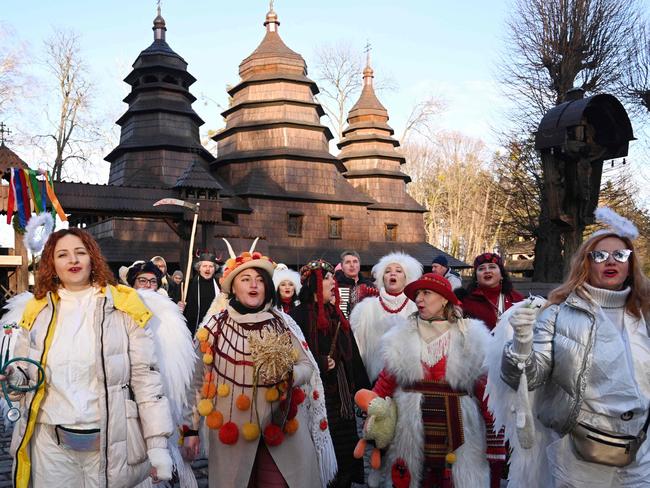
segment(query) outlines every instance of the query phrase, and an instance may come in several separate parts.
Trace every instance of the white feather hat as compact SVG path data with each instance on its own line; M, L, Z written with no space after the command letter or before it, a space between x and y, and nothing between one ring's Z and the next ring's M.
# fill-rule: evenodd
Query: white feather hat
M276 290L281 282L287 280L291 282L294 286L296 295L300 293L301 287L301 282L299 273L286 267L286 265L279 263L275 270L273 274L273 282Z
M621 237L627 238L633 241L638 237L639 232L636 226L628 219L620 215L615 211L608 207L600 207L595 210L594 214L596 221L607 226L607 228L599 230L593 233L592 237L609 233L613 233Z
M406 277L406 285L416 280L422 275L423 269L423 265L410 255L400 252L394 252L382 257L378 263L372 268L372 273L375 278L375 285L379 288L384 288L383 276L386 268L389 264L399 264L404 270Z

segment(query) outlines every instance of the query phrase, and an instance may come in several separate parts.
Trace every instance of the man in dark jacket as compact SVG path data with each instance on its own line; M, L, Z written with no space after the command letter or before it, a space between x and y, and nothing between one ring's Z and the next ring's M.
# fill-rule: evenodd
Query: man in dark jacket
M217 269L217 263L214 255L209 253L204 253L199 256L197 263L194 266L198 274L190 281L185 304L179 301L179 305L184 306L184 315L187 321L187 325L193 336L202 321L213 300L220 292L220 290L215 276Z
M363 290L363 284L367 288L374 288L374 283L360 274L360 267L361 267L359 254L353 250L346 250L341 254L340 259L341 269L336 271L335 275L340 297L340 309L348 319L354 306L364 297L362 293L358 293Z

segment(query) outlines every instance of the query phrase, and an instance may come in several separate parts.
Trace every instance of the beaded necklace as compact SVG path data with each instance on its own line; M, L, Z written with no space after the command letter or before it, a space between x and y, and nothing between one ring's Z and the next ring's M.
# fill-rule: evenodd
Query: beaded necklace
M383 309L387 312L393 314L399 313L400 311L404 309L409 301L409 297L406 297L404 301L399 307L395 309L391 309L385 302L382 298L383 297L379 296L379 301Z

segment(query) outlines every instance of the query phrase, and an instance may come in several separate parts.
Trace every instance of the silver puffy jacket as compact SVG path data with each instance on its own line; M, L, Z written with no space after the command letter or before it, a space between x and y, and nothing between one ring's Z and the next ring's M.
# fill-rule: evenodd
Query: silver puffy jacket
M528 381L529 390L539 389L536 398L539 419L546 426L563 435L571 431L575 426L582 404L592 362L592 351L595 339L596 321L595 305L577 295L574 290L563 303L550 306L541 312L535 325L533 351L525 362L525 369ZM511 351L511 342L505 345L502 361L502 379L515 390L518 386L521 373L516 365L522 360Z

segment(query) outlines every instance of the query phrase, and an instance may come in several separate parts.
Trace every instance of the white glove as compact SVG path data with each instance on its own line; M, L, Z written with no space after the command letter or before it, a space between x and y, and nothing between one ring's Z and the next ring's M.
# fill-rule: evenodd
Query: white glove
M173 462L170 454L168 448L153 448L148 450L148 456L152 467L156 469L156 478L159 480L171 480L172 476Z
M515 310L510 318L509 322L514 332L512 347L513 352L519 355L527 356L532 352L533 332L533 328L537 314L537 309L533 309L525 307L521 307Z

